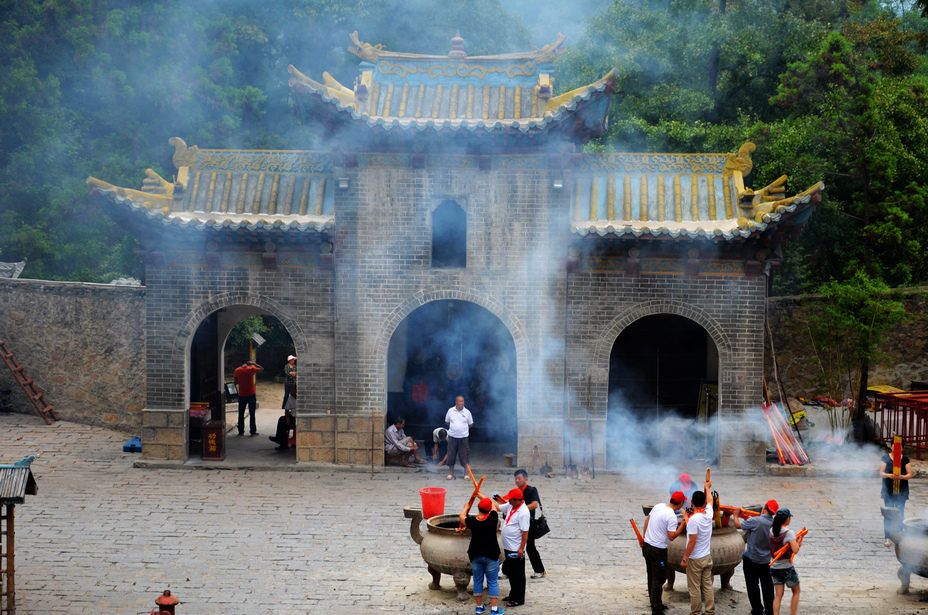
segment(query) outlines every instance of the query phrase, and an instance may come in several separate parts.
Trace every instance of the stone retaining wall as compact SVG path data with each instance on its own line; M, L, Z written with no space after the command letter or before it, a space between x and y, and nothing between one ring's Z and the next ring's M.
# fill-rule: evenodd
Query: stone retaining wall
M19 363L63 420L108 427L135 434L139 432L145 389L145 339L143 326L145 314L145 289L141 287L125 287L67 282L0 279L0 336ZM35 414L35 409L4 364L0 363L0 389L10 389L13 411Z
M768 302L768 310L779 374L787 395L809 397L826 392L817 390L814 378L820 369L815 362L816 351L807 330L809 305L817 301L815 297L792 297L771 297ZM907 292L904 301L909 318L895 329L880 349L891 357L888 363L871 365L869 379L871 385L882 384L908 389L913 381L928 381L928 295L920 291ZM769 339L765 339L765 369L768 385L773 386L774 376Z

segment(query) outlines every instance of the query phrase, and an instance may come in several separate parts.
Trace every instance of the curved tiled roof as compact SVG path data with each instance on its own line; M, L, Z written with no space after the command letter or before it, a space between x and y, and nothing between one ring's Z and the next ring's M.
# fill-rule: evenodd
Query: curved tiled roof
M820 182L792 198L785 196L786 175L756 192L744 186L744 178L751 170L750 152L755 148L750 143L743 146L738 154L615 154L587 155L577 162L571 197L571 232L582 236L595 235L707 238L730 239L750 237L782 222L794 225L804 224L820 197L825 185Z
M744 176L751 172L753 144L747 143L735 154L589 154L573 158L569 184L571 232L580 235L686 238L744 239L773 229L786 229L806 223L825 186L820 182L794 197L785 195L785 175L757 192L744 186ZM176 184L168 182L149 169L142 190L122 188L91 177L87 181L94 192L152 222L179 229L311 231L321 232L334 230L334 168L330 154L305 151L237 150L210 150L188 147L180 138L172 138L178 174ZM493 156L488 169L546 169L548 163L546 154ZM411 155L361 153L356 164L361 167L412 167ZM480 168L475 156L429 155L423 160L426 167L472 170Z
M337 88L316 82L290 66L291 79L290 84L297 96L318 96L321 101L332 106L334 110L372 128L416 130L486 131L513 130L518 132L541 131L571 115L583 106L591 106L602 98L607 103L600 108L603 123L608 105L608 97L615 88L616 78L614 70L594 83L572 91L539 105L537 96L530 93L524 98L520 86L515 86L507 92L506 86L473 85L445 87L441 84L412 86L413 103L409 104L410 84L404 84L400 93L402 107L393 114L394 89L389 87L373 87L369 102L363 104L354 97L345 97Z
M334 189L331 163L327 155L314 152L253 150L201 150L195 147L188 148L180 138L174 138L170 141L176 148L174 159L179 171L177 183L171 184L149 169L142 190L122 188L92 177L86 179L92 191L152 221L182 229L249 230L261 229L302 232L334 229Z
M447 56L408 54L387 52L358 41L356 33L351 36L356 44L349 48L362 58L361 73L353 89L342 85L327 73L323 73L323 82L314 81L291 65L287 68L291 75L290 84L303 117L333 115L345 123L386 130L421 131L468 131L475 134L504 132L523 133L542 132L582 112L584 129L582 135L598 134L605 130L609 99L616 86L616 74L614 70L596 82L554 97L553 59L562 51L563 35L556 43L532 52L491 56L467 57L461 48L454 48Z

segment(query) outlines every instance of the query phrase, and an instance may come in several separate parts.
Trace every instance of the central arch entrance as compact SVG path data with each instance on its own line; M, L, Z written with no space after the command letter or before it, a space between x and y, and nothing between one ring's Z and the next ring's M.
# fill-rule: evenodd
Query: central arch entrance
M623 330L614 343L610 357L607 426L607 462L612 469L657 458L668 460L697 459L711 460L717 456L717 430L719 355L717 347L708 332L699 324L685 317L672 314L654 314L638 319Z
M516 349L512 336L500 319L488 310L471 302L455 300L436 300L417 308L402 321L390 338L387 367L388 423L402 415L406 420L405 433L418 440L425 440L429 449L433 429L445 426L444 417L457 395L464 395L466 407L473 413L474 424L470 434L473 455L489 454L500 449L515 450L517 437Z

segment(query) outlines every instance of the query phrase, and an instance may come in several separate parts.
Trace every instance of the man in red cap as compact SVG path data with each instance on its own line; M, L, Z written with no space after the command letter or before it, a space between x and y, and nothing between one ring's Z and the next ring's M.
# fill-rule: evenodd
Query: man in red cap
M644 542L642 546L642 553L646 561L649 599L652 613L656 615L666 610L667 606L662 603L662 595L663 585L667 578L667 557L669 545L685 529L688 516L684 509L682 513L684 523L678 524L676 513L683 508L687 499L683 491L675 491L671 496L669 504L659 503L652 509L645 522L644 529Z
M505 559L503 565L503 572L508 578L510 582L510 591L509 596L505 598L507 607L519 606L525 603L525 551L530 525L530 515L525 505L523 492L519 488L514 488L504 497L495 496L495 499L499 506L503 521L503 525L501 533L501 544L505 553Z
M770 533L775 515L779 508L776 500L770 500L765 504L761 515L742 519L742 508L734 518L735 528L745 530L744 536L746 547L743 556L743 572L752 615L773 615L774 588L769 565L771 561L770 540Z

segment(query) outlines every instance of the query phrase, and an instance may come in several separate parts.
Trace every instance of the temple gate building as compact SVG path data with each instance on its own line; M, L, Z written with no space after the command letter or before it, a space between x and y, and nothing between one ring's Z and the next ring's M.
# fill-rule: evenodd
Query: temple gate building
M754 145L745 143L736 154L582 154L582 144L604 132L616 74L569 92L555 93L554 60L563 50L563 37L542 49L520 54L469 57L456 36L446 56L388 52L360 41L355 32L351 49L362 61L354 87L342 86L325 72L320 83L289 67L299 118L327 136L327 151L213 150L172 139L177 181L168 182L149 169L140 191L89 178L90 186L139 237L145 252L147 386L142 435L143 458L184 461L188 455L190 402L212 401L214 418L222 418L222 347L231 328L245 316L271 313L286 326L300 358L296 447L297 462L383 463L381 432L394 415L407 417L407 433L421 439L439 426L457 394L464 395L476 419L471 442L516 454L525 466L536 447L550 465L590 463L599 468L618 468L644 450L672 458L718 459L722 466L764 463L763 433L755 432L750 412L761 403L767 274L785 242L803 230L824 185L787 197L784 177L759 190L745 187Z

